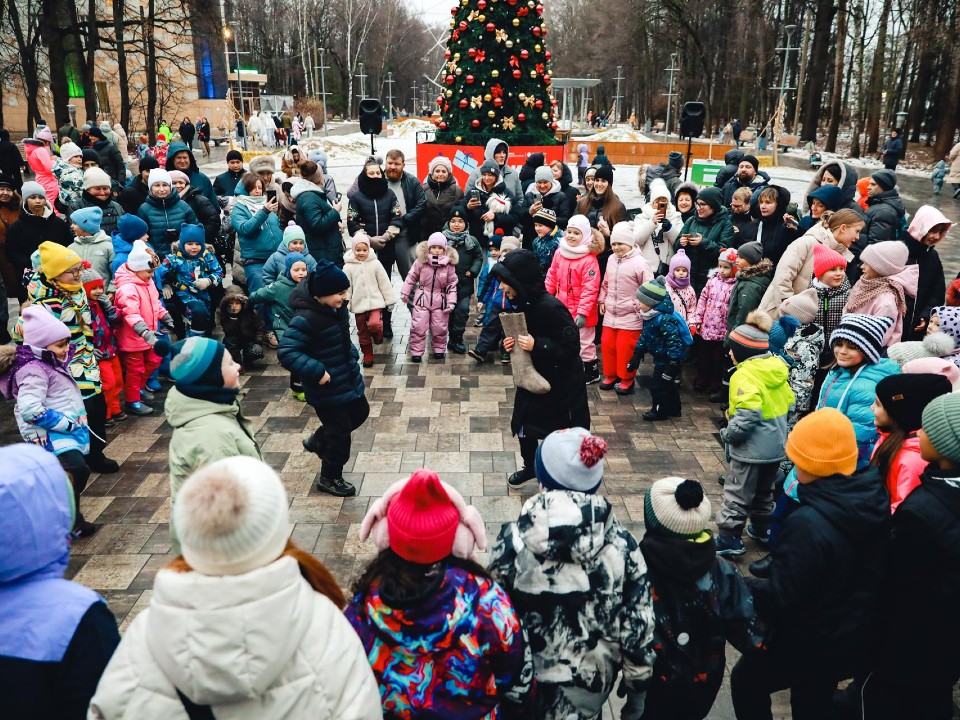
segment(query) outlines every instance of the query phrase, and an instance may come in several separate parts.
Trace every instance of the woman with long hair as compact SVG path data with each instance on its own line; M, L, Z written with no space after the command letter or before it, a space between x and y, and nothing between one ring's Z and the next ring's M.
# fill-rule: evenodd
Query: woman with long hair
M580 202L577 212L587 217L592 227L596 227L604 238L605 248L598 257L602 276L605 271L606 263L611 253L610 246L610 234L613 227L618 223L626 220L626 209L624 205L613 191L613 167L607 164L599 166L594 174L592 187Z

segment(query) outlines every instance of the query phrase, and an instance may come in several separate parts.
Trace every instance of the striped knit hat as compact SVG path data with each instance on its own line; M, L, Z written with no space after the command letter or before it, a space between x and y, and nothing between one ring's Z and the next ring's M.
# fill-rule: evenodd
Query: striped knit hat
M677 477L668 477L656 481L647 492L644 499L644 515L646 532L663 536L693 539L702 534L710 520L711 508L709 500L705 495L699 482Z
M667 294L665 279L662 275L643 284L638 289L636 293L636 299L641 303L651 308L655 308L663 301Z
M930 442L939 454L951 462L960 464L960 394L949 393L936 398L927 405L922 414L922 427Z
M893 326L894 322L891 318L880 316L874 316L863 314L845 314L830 337L831 348L839 339L847 340L856 346L864 355L869 363L876 364L880 360L884 347L884 338L887 331Z
M738 326L731 331L728 337L729 347L738 363L754 357L770 351L770 339L769 334L772 324L769 315L760 311L753 311L747 317L745 323Z

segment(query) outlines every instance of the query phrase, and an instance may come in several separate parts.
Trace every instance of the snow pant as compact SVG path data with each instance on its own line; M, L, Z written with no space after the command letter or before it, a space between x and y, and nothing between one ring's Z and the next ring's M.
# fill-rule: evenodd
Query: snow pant
M243 268L246 279L248 296L260 289L264 287L263 274L264 262L257 262L244 263ZM266 333L273 331L271 303L257 303L255 306L257 312L264 324Z
M620 329L604 326L602 332L601 347L603 374L608 381L618 378L625 387L633 382L636 372L627 370L627 365L631 358L642 330Z
M193 336L206 334L214 325L211 305L200 298L189 295L182 296L174 295L166 305L172 312L174 307L184 318L189 325L189 335Z
M383 325L381 310L377 309L355 314L355 319L357 327L360 347L364 362L368 362L373 360L373 341L382 337Z
M392 268L395 263L401 280L405 280L413 264L413 250L406 231L402 230L396 237L394 241L386 243L385 247L377 252L377 257L387 273L388 278L391 277ZM383 309L383 323L385 329L392 329L392 312L387 309Z
M316 430L313 436L315 442L322 448L321 476L330 479L340 478L351 453L351 433L362 425L369 415L369 405L365 396L341 404L313 408L323 425Z
M711 393L721 390L723 383L723 377L728 365L727 354L722 340L705 340L701 338L696 341L699 348L696 364L696 374L694 382L695 389Z
M106 417L110 418L121 413L120 397L123 390L123 376L121 362L119 356L114 356L100 360L99 364L102 386L102 391L106 405Z
M494 349L503 338L503 331L499 316L503 310L498 306L490 306L488 309L490 315L481 331L475 346L475 351L481 355L485 355Z
M91 472L82 454L77 450L70 450L56 456L62 468L69 475L73 491L75 506L75 519L73 528L77 528L84 520L80 507L80 497L86 486Z
M680 417L681 413L680 386L681 363L663 363L655 361L652 375L649 382L649 389L651 396L653 412L661 416Z
M224 336L223 343L233 360L243 367L248 369L255 361L263 359L264 355L264 351L262 345L256 342L243 342L234 337Z
M721 535L736 537L741 537L748 516L760 534L764 534L770 526L772 513L775 505L773 498L774 488L779 469L779 462L763 463L746 463L731 457L723 489L723 500L716 517L716 521Z
M102 392L98 392L83 399L84 404L87 415L87 422L90 433L90 449L87 457L99 459L103 457L106 440L106 428L107 406Z
M121 351L120 355L123 367L124 383L124 396L127 403L141 402L141 390L145 388L147 379L160 364L161 358L151 350L129 352Z
M597 350L596 346L597 334L597 326L579 328L580 348L580 358L585 363L590 363L597 360Z
M410 333L410 353L414 356L423 356L426 344L426 336L428 328L431 336L431 342L434 353L445 353L448 333L447 327L449 311L446 312L440 309L430 309L414 306L412 313L412 319Z
M469 286L462 289L458 286L458 291L457 302L452 313L448 316L448 329L449 339L451 343L457 343L462 342L470 310L470 304L473 294L473 285L471 280Z
M736 720L772 720L770 693L789 689L793 720L822 720L833 717L832 698L838 682L852 675L853 661L839 648L825 649L815 657L788 646L772 646L762 653L751 652L740 657L731 674L731 691Z

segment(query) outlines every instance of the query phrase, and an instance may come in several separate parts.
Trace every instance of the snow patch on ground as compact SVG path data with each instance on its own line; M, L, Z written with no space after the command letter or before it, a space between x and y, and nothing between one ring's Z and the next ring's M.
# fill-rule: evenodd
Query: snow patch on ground
M417 132L422 132L427 131L432 132L436 132L436 126L429 122L417 119L409 119L396 122L389 126L389 133L392 138L415 138Z
M615 128L606 130L584 137L579 137L575 138L576 141L583 140L593 142L623 142L648 143L657 142L648 138L638 131L626 129Z

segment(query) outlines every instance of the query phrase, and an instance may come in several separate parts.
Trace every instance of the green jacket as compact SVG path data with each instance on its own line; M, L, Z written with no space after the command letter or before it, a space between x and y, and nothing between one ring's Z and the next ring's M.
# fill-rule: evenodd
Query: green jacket
M787 435L787 417L795 402L795 396L788 383L789 371L786 364L778 357L767 353L747 360L738 364L730 380L729 397L729 419L727 427L721 431L721 438L725 443L730 457L746 463L773 463L785 459L784 449Z
M263 459L250 421L244 417L238 401L229 405L193 398L182 393L174 387L168 393L164 408L167 422L174 428L169 447L169 470L171 490L170 535L175 554L179 554L179 544L173 527L173 512L175 497L185 480L197 469L218 460L239 455Z
M722 207L719 211L705 219L700 219L695 213L684 224L679 234L700 234L703 238L698 246L688 245L684 248L691 262L691 283L699 296L708 279L710 271L716 267L720 251L731 246L735 237L730 212L727 208ZM681 247L679 235L674 243L674 249L678 251Z
M278 338L282 338L294 314L290 304L290 295L297 285L285 275L281 275L276 281L250 294L249 299L251 303L270 303L273 322L273 328Z
M731 293L726 325L727 335L734 329L745 322L749 313L759 308L762 299L772 281L774 268L769 259L764 258L756 265L743 269L737 274L735 283Z

